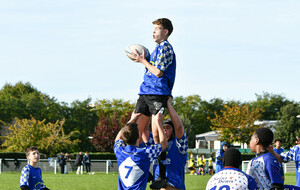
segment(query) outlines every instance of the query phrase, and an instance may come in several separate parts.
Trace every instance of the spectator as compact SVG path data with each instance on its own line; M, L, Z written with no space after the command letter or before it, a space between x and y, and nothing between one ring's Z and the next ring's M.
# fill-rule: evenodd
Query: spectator
M90 157L88 151L86 151L85 155L83 157L83 164L86 168L86 170L87 174L91 174L91 162Z
M76 174L79 175L80 173L80 169L82 165L83 157L82 152L78 152L80 153L76 155L75 166L77 166L77 170Z
M71 157L68 152L67 154L66 152L65 157L66 162L64 172L66 174L68 174L68 164L67 164L71 159Z
M58 157L57 156L57 161L60 167L61 174L64 174L65 164L66 166L66 161L64 155L64 154L62 151Z

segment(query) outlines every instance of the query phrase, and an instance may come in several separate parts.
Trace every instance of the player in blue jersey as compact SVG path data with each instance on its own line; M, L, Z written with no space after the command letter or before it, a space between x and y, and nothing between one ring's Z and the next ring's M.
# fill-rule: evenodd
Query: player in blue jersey
M222 169L223 169L223 165L222 160L224 152L226 151L228 147L228 143L226 142L222 142L220 146L220 148L216 153L216 166L215 173L216 173Z
M188 145L186 134L184 130L183 125L178 115L175 110L171 104L172 98L168 99L167 106L171 120L172 121L166 121L163 126L166 135L168 140L168 146L166 150L166 154L161 154L160 157L162 157L161 160L155 159L153 162L153 174L156 181L149 187L153 189L159 189L154 184L160 180L156 180L163 177L165 171L166 175L167 186L161 189L165 189L169 190L174 189L185 189L185 167L187 159ZM163 164L166 166L166 171L161 170Z
M163 126L164 111L167 106L167 101L169 96L172 96L172 91L175 80L176 64L176 59L175 54L173 48L169 42L168 39L171 34L173 30L173 26L171 21L166 18L161 18L152 22L154 26L153 38L157 45L155 49L151 54L149 60L145 60L144 51L140 56L136 51L132 53L134 60L141 63L145 66L144 80L140 87L139 98L136 105L136 113L141 113L142 115L137 122L143 139L148 136L147 127L151 117L152 131L155 144L159 142L158 129ZM162 180L161 185L164 186L166 185L165 176L161 176Z
M160 143L149 146L143 148L139 148L139 142L140 138L138 126L134 123L140 114L133 113L130 123L127 123L119 132L115 140L114 151L117 158L119 175L118 182L118 190L141 190L146 189L147 185L148 178L150 165L151 161L159 155L167 146L167 142L165 134L163 132L162 128L159 128L159 133Z
M296 178L297 184L295 185L300 187L300 138L298 137L296 137L297 141L296 142L297 145L293 146L289 151L281 153L279 157L277 155L276 158L281 162L288 162L292 160L295 161L296 167Z
M256 152L256 157L251 160L248 166L246 173L255 179L258 188L263 189L275 189L279 190L284 189L283 180L281 176L279 162L272 153L268 151L268 148L271 144L273 140L273 132L267 128L263 127L255 130L255 131L251 138L250 142L250 146L251 152Z
M283 151L284 153L284 149L281 147L282 141L281 139L275 139L274 144L275 142L275 146L274 151L278 154L280 155ZM283 166L281 162L280 164L281 173L282 177L282 178L284 182L284 175Z
M40 168L38 167L37 166L38 163L40 158L38 149L35 147L31 147L26 150L26 156L29 162L22 170L20 180L20 188L23 190L49 190L44 184L43 180L42 179L42 173Z
M238 149L230 148L224 153L223 158L223 164L224 168L217 173L211 177L206 186L206 190L220 190L224 189L229 190L256 190L257 188L256 182L253 178L242 171L239 168L242 162L241 154Z

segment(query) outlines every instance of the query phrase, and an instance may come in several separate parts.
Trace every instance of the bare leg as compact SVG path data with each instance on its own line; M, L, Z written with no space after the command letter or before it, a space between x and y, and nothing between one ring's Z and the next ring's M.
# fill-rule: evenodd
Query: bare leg
M142 114L137 120L137 122L140 134L141 140L140 138L140 143L144 142L148 142L149 134L149 125L150 119L149 117Z

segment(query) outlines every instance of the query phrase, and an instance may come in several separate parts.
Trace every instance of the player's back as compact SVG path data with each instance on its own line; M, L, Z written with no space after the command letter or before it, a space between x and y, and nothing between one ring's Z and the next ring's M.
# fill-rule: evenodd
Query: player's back
M256 183L253 178L238 169L234 168L225 168L220 171L211 177L207 184L206 189L207 190L211 190L228 189L237 189L241 190L256 189Z

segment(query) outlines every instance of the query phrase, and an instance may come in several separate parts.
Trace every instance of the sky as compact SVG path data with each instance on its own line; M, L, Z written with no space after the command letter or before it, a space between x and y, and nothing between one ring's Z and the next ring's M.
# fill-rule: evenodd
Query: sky
M0 89L7 83L14 84L18 82L29 82L40 91L62 102L70 103L76 100L83 101L90 97L94 101L105 99L121 99L135 102L138 97L139 87L142 82L145 69L141 63L136 63L127 58L124 51L128 45L137 43L145 46L152 52L156 45L152 38L153 26L152 21L158 18L167 17L173 22L174 30L169 40L175 51L177 62L176 80L173 90L173 96L180 96L199 95L204 100L210 100L214 98L220 98L224 100L256 101L256 94L261 95L265 92L281 95L292 101L300 101L300 79L299 75L300 67L300 1L262 0L155 0L148 1L120 0L103 1L97 0L30 0L22 1L12 0L8 1L0 0Z

